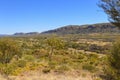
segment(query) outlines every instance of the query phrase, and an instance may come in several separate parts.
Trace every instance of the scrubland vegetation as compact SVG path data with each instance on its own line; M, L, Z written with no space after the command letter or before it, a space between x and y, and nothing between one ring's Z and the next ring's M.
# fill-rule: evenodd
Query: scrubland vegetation
M25 75L24 73L32 71L39 71L39 73L46 74L54 73L60 75L58 74L77 73L75 74L83 77L87 77L87 72L92 78L92 80L103 80L103 78L106 78L106 75L110 75L111 73L112 72L108 72L107 69L111 69L109 71L113 69L111 68L107 68L110 66L108 62L109 55L112 45L113 42L118 35L114 36L110 35L103 36L97 35L89 35L85 34L87 35L62 35L48 35L26 36L12 37L8 37L0 38L0 73L3 75L7 75L8 77L13 76L18 76ZM117 47L112 49L112 53L113 53L118 49L120 48L119 45L119 44L113 46ZM119 63L117 63L115 68L119 67ZM111 75L114 75L118 73L119 72L113 72L115 73ZM110 55L118 57L117 56L113 54ZM103 45L101 44L104 43ZM115 60L110 60L113 61Z

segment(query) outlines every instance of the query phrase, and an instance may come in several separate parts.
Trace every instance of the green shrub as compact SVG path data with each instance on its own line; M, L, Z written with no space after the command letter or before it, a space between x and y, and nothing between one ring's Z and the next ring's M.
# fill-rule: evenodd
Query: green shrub
M70 70L70 67L68 65L62 64L64 65L57 66L56 71L59 72L64 72Z
M94 72L96 70L95 66L94 66L90 64L85 64L81 67L85 70L89 70L87 71Z
M43 57L48 56L48 54L47 50L43 49L35 49L32 54L36 57L34 58L39 58Z
M41 71L44 73L49 73L50 72L50 68L45 68Z
M17 66L22 68L25 67L27 62L24 60L20 60L16 62L16 64Z
M51 69L55 69L55 68L58 64L59 63L55 61L51 61L49 62L49 66Z
M57 50L64 49L65 47L65 42L62 40L58 38L53 37L55 38L50 38L46 40L46 43L49 49L49 59L51 62L52 58L52 57L54 53L55 48Z
M22 56L22 52L20 47L18 43L12 39L7 38L3 38L1 39L0 40L0 61L1 63L5 63L5 64L10 62L10 61L16 54L19 58L20 57Z
M109 69L110 70L106 69L107 71L107 73L106 73L108 77L109 79L109 77L114 79L115 80L120 80L120 39L114 43L112 49L111 48L111 53L109 54L108 59L109 67L108 65Z
M22 60L24 60L28 62L34 62L35 61L35 57L32 55L25 55L27 54L23 55Z
M17 69L17 68L16 64L5 64L3 69L3 73L7 75L11 75L12 73L13 72Z

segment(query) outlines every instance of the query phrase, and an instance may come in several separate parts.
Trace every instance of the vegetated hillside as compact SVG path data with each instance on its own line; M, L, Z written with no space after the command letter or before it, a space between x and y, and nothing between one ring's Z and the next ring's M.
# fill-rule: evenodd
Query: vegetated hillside
M117 29L119 28L117 28L113 25L109 23L99 23L99 24L85 25L70 25L66 26L56 29L43 32L41 33L44 34L52 34L50 33L55 34L53 33L58 34L81 34L94 33L120 33L120 31Z

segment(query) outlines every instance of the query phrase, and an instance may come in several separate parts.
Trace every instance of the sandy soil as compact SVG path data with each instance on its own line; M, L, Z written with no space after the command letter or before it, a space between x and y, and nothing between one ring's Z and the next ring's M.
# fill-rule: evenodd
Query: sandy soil
M73 72L67 73L58 73L56 72L44 73L37 71L32 71L30 72L26 72L19 76L11 76L9 77L13 80L95 80L91 77L93 76L89 76L92 74L86 73L86 72L81 74L81 73L74 72L72 73ZM6 79L1 76L0 75L0 80L8 80Z

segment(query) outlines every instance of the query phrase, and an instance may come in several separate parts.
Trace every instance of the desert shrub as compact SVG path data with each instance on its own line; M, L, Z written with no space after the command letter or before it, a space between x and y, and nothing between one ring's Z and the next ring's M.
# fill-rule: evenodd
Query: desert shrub
M14 63L17 65L17 66L22 68L25 67L27 62L24 60L20 60Z
M22 56L22 60L24 60L28 62L34 62L35 61L35 57L32 55L26 55L26 54Z
M111 53L109 57L110 63L113 68L118 69L119 72L120 70L120 61L119 63L120 57L120 42L119 41L115 43L114 44L112 48Z
M52 37L54 38L50 38L46 40L46 43L49 49L49 58L50 62L52 59L53 53L54 55L54 50L58 50L66 48L65 47L65 42L59 38Z
M96 67L99 61L99 57L98 59L99 56L96 54L89 54L88 56L88 60L91 65L96 65Z
M87 70L91 72L94 72L96 70L95 66L94 66L90 64L86 64L88 63L84 64L83 64L82 68L85 70Z
M5 65L5 64L0 63L0 73L4 74L2 73L4 73Z
M54 48L55 49L59 49L57 50L62 49L65 47L65 42L59 38L52 37L54 38L50 38L46 40L47 45L53 49Z
M17 65L15 64L4 64L4 68L3 68L2 72L7 75L11 75L17 68Z
M72 62L72 61L68 63L69 68L76 70L82 70L82 62Z
M40 58L43 57L48 56L48 54L47 50L43 49L36 49L32 52L32 56L33 54L36 58Z
M26 49L22 47L23 51L23 54L32 55L33 55L32 52L33 54L33 49Z
M79 53L78 58L79 59L84 59L85 57L86 56L82 53Z
M52 58L52 60L58 63L59 64L68 62L68 60L70 60L69 56L59 55L54 55Z
M79 44L72 42L68 44L69 47L77 49L78 47L79 49Z
M20 74L20 70L19 72L17 72L19 67L19 70L21 67L21 69L25 67L26 65L26 61L22 60L17 60L19 61L15 61L11 63L3 64L0 65L0 72L6 75L9 75Z
M55 70L55 71L60 72L64 72L70 70L70 67L68 65L64 64L57 66Z
M50 69L55 69L55 68L59 63L56 61L50 61L48 64Z
M89 54L88 57L91 58L91 57L97 59L98 57L98 55L96 54Z
M69 54L69 52L64 49L65 50L61 49L63 50L55 50L54 53L56 55L61 55L65 56Z
M107 74L106 72L107 76L107 78L110 78L110 80L114 80L112 79L116 80L120 80L120 40L116 41L113 45L112 50L111 48L111 52L108 57L108 64L109 62L108 66L109 65L107 69L106 70ZM109 67L109 71L108 69Z
M3 38L1 39L0 40L0 62L3 63L9 63L12 58L16 55L19 57L23 56L22 55L22 51L18 43L15 41L11 39L7 38Z
M50 68L45 68L41 71L44 73L49 73L50 72Z
M24 69L20 68L18 68L14 70L10 75L18 76L19 75L23 72L24 72Z
M40 67L42 66L37 63L33 62L27 62L25 67L23 68L26 70L35 70L39 68Z
M88 48L89 44L82 43L80 44L79 45L79 49L84 50L88 50L89 46Z

